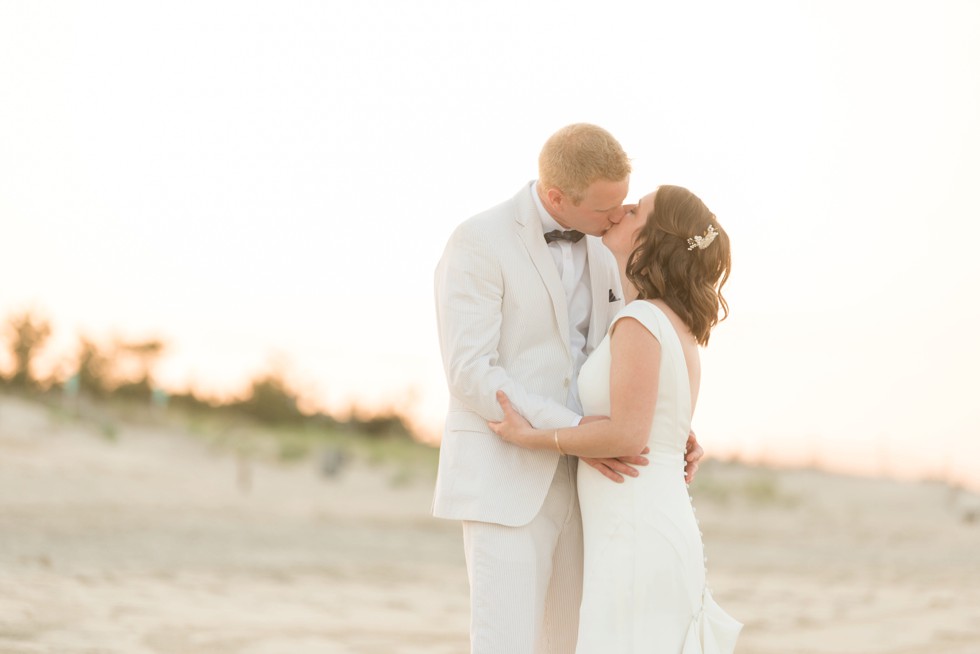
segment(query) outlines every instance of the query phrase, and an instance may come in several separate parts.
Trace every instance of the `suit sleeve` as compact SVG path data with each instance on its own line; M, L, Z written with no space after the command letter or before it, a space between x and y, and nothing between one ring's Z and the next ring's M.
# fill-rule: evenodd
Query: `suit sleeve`
M437 267L435 278L435 295L441 352L450 393L487 420L500 420L504 417L495 397L496 390L503 390L521 414L537 428L561 428L577 425L581 417L573 411L553 400L528 392L498 364L498 347L502 321L503 277L499 260L494 254L493 244L461 227L453 234Z

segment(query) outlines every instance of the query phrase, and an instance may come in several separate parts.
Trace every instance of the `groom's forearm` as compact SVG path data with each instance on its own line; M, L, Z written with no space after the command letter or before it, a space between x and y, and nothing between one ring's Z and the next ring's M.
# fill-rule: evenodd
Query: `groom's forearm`
M480 298L471 295L465 298L455 298L452 320L441 320L440 341L446 377L450 394L486 420L501 420L502 414L494 395L501 389L511 398L516 408L534 426L546 428L570 427L578 424L582 417L556 400L530 392L503 367L496 363L499 359L498 346L501 319L498 308L495 313L492 301L480 303ZM443 313L448 305L439 303L439 313Z
M533 425L552 428L572 426L578 424L580 416L555 400L529 392L500 365L498 348L503 320L502 310L504 293L503 275L491 244L482 242L482 236L461 228L455 232L437 268L435 278L435 295L440 344L449 391L453 397L487 420L501 420L502 414L494 395L501 389L511 397L515 406Z
M549 429L577 426L581 419L580 415L554 400L527 391L524 386L512 378L502 367L489 365L487 359L474 361L467 365L461 365L454 373L451 366L447 366L447 378L452 396L459 400L486 420L497 421L503 419L503 414L496 400L496 392L501 389L511 398L515 407L534 427Z

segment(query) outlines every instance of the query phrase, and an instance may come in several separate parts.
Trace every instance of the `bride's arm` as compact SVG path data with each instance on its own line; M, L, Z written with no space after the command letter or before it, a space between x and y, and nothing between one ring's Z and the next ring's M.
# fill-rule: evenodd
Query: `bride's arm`
M603 458L639 455L646 445L653 419L658 388L661 347L656 338L634 318L624 317L617 322L610 344L612 360L610 374L610 417L606 420L599 420L571 428L555 429L535 429L516 412L505 394L498 390L497 397L506 417L503 421L490 423L491 428L506 441L531 449L549 449L580 457Z

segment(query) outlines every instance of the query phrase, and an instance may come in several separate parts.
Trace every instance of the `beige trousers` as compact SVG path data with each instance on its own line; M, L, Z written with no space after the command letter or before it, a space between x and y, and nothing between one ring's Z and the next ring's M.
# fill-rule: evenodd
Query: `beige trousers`
M582 590L583 558L581 517L576 489L577 458L561 456L547 496L538 514L528 525L510 527L491 523L463 521L464 546L471 592L471 654L572 654L575 650Z

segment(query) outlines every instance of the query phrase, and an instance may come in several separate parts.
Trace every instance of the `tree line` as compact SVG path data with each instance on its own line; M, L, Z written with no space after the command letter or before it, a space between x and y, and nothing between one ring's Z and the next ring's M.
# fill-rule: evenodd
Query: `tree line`
M178 406L197 411L216 411L232 413L270 424L293 424L312 423L329 427L344 427L371 437L408 437L412 435L405 418L396 410L390 409L371 414L353 411L350 417L342 420L324 411L304 412L300 407L300 397L290 386L282 369L263 373L250 380L242 399L220 400L201 396L193 392L169 393L155 382L154 369L166 353L167 345L162 339L130 340L118 337L102 343L83 335L78 337L72 361L43 374L39 372L37 362L54 333L50 321L35 311L24 311L9 316L0 329L0 339L4 343L8 361L6 373L0 371L0 385L12 391L31 394L61 393L82 396L95 401L113 399Z

